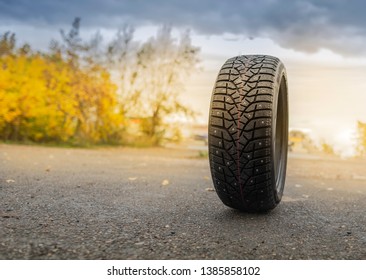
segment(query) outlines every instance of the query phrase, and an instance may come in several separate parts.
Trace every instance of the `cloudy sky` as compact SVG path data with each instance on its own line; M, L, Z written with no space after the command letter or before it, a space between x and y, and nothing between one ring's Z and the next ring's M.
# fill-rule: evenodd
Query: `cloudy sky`
M142 39L154 36L157 27L165 23L172 24L177 33L186 28L191 29L193 43L201 48L203 71L189 81L184 99L201 113L201 120L206 121L211 91L219 68L227 58L241 54L261 53L277 56L284 62L288 72L290 91L290 127L309 129L315 139L324 139L346 154L352 151L351 146L353 139L356 120L366 121L366 1L347 0L258 0L254 1L238 0L219 1L211 0L156 0L152 1L144 0L127 1L119 0L78 0L51 1L43 0L0 0L0 33L10 30L17 33L18 38L40 48L46 48L51 38L57 38L57 31L61 28L68 28L74 17L78 16L82 18L82 31L86 34L91 34L98 30L107 38L127 22L136 26L136 37Z

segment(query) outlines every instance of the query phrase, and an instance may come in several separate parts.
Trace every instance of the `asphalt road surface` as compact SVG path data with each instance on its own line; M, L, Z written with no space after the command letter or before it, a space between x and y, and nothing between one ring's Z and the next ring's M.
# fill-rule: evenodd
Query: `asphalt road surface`
M73 149L7 145L0 145L0 259L366 259L366 161L323 159L290 156L288 167L288 175L283 200L277 208L268 214L245 214L228 208L221 203L212 188L207 158L197 158L198 152L169 149L133 149L129 148Z

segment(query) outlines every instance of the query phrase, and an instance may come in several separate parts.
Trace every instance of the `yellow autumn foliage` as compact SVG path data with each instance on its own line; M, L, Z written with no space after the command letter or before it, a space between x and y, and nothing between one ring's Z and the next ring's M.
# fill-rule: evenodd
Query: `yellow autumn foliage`
M24 140L37 141L71 142L76 143L99 143L115 141L120 141L123 122L123 116L118 113L116 87L111 81L109 73L101 67L95 67L91 69L77 69L60 57L49 57L39 54L31 55L15 53L0 56L0 135L3 140L13 140L20 141Z
M49 51L33 51L29 45L17 46L15 34L8 32L0 35L0 140L79 144L118 143L158 145L179 136L179 124L174 125L167 122L171 115L180 114L191 117L195 114L180 102L179 94L184 87L186 79L197 66L199 49L191 45L188 31L177 42L172 36L170 27L164 27L158 31L156 36L143 43L133 41L133 28L128 27L117 32L115 38L107 44L101 44L101 36L97 34L89 41L83 40L80 35L80 18L76 18L68 32L61 30L62 41L51 41Z

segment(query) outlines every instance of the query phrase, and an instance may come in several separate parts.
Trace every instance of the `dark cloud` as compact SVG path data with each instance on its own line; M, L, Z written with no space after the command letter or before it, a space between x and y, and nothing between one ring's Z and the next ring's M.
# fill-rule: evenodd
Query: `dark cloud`
M35 25L63 26L71 22L75 16L81 16L83 25L92 28L118 28L127 21L136 25L170 23L176 26L189 27L203 34L214 34L231 33L251 37L268 37L284 47L312 53L323 47L345 55L366 55L366 18L364 14L366 10L366 1L344 0L262 0L253 1L237 0L220 1L210 0L156 0L152 1L144 0L119 0L82 0L78 1L72 0L57 1L39 0L0 0L0 24L13 23L21 23Z

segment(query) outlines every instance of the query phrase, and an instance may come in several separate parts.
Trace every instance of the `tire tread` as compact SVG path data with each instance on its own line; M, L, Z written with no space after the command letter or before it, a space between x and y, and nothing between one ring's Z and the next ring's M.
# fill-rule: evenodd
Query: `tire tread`
M213 92L210 111L209 130L209 157L212 177L215 188L221 200L230 207L245 211L253 212L268 211L277 205L273 192L272 185L271 144L271 129L273 94L275 86L276 70L280 61L275 57L254 55L252 56L240 56L232 58L226 61L220 71Z

